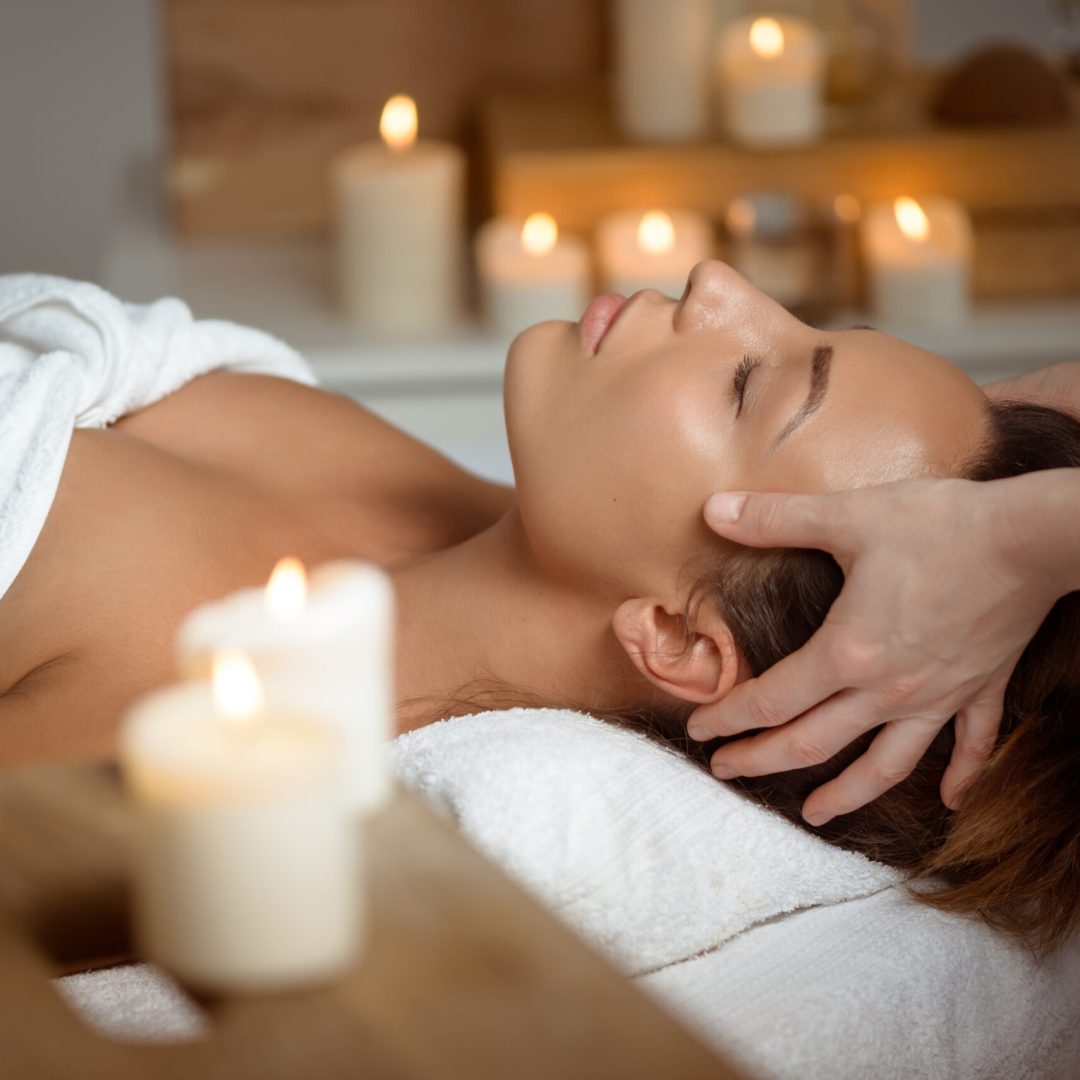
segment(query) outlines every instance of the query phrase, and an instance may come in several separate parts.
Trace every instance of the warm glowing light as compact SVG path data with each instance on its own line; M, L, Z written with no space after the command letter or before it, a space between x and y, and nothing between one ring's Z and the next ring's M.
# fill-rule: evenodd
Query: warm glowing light
M899 227L904 236L913 241L922 242L929 237L929 221L925 212L918 202L908 197L898 197L894 203L894 213Z
M265 591L265 604L267 609L275 618L285 621L297 618L304 609L307 597L306 571L302 563L294 557L288 556L279 560L273 570Z
M637 244L641 249L650 254L661 254L671 250L674 245L675 239L674 227L670 217L662 211L651 211L643 214L637 233Z
M861 204L855 196L849 193L841 193L834 198L834 212L838 220L846 224L854 224L861 218Z
M417 108L414 100L407 95L395 95L387 101L382 112L379 128L384 142L393 149L399 150L408 148L415 142L418 128Z
M219 716L227 720L247 723L254 720L262 705L263 693L254 665L245 652L234 648L225 648L214 655L212 666L212 690L215 709Z
M762 17L754 20L750 28L749 37L751 47L758 56L764 59L775 59L784 51L784 34L781 25L774 17Z
M521 238L522 246L527 253L534 256L541 256L547 254L555 247L558 236L558 229L556 221L549 213L538 212L530 215L525 221L522 229Z
M725 215L725 222L730 233L735 236L745 236L752 233L755 227L757 219L757 212L754 205L749 199L738 197L730 202Z

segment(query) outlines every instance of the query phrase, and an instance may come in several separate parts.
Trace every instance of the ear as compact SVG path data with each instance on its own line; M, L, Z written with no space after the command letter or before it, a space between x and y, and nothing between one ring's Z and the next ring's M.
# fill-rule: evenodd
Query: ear
M668 611L657 598L636 598L622 602L613 615L612 626L616 636L639 672L661 689L681 699L702 703L717 701L729 692L738 679L739 657L733 636L724 620L702 608L697 628L687 634L683 613Z

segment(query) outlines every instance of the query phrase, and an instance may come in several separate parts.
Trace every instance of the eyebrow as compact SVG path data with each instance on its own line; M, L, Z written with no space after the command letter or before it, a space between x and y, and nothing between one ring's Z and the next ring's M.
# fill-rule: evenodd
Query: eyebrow
M787 422L776 437L773 448L777 449L819 408L827 390L833 351L832 345L822 344L815 348L812 355L809 393L803 404Z

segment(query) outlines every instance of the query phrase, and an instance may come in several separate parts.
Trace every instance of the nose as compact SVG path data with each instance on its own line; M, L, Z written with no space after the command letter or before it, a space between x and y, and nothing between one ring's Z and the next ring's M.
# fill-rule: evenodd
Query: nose
M675 321L684 323L689 327L714 327L728 320L739 311L745 309L752 288L746 280L728 264L716 259L699 261L691 270L688 279L687 290L680 302L680 308Z

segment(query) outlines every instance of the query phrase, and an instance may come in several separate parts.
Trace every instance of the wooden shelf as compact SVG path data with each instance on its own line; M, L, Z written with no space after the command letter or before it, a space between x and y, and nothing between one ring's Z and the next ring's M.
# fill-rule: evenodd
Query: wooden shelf
M865 201L943 193L961 200L972 212L976 229L975 294L980 297L1080 295L1080 122L1045 127L945 128L928 124L922 104L930 84L925 78L900 85L860 112L833 112L827 137L812 146L771 150L750 149L721 139L679 144L639 144L626 141L615 130L606 93L592 85L561 93L501 94L488 101L483 118L484 149L491 205L495 213L522 217L540 208L552 213L566 230L591 234L602 217L614 210L661 205L693 208L720 222L732 197L751 191L780 189L827 204L843 191Z

